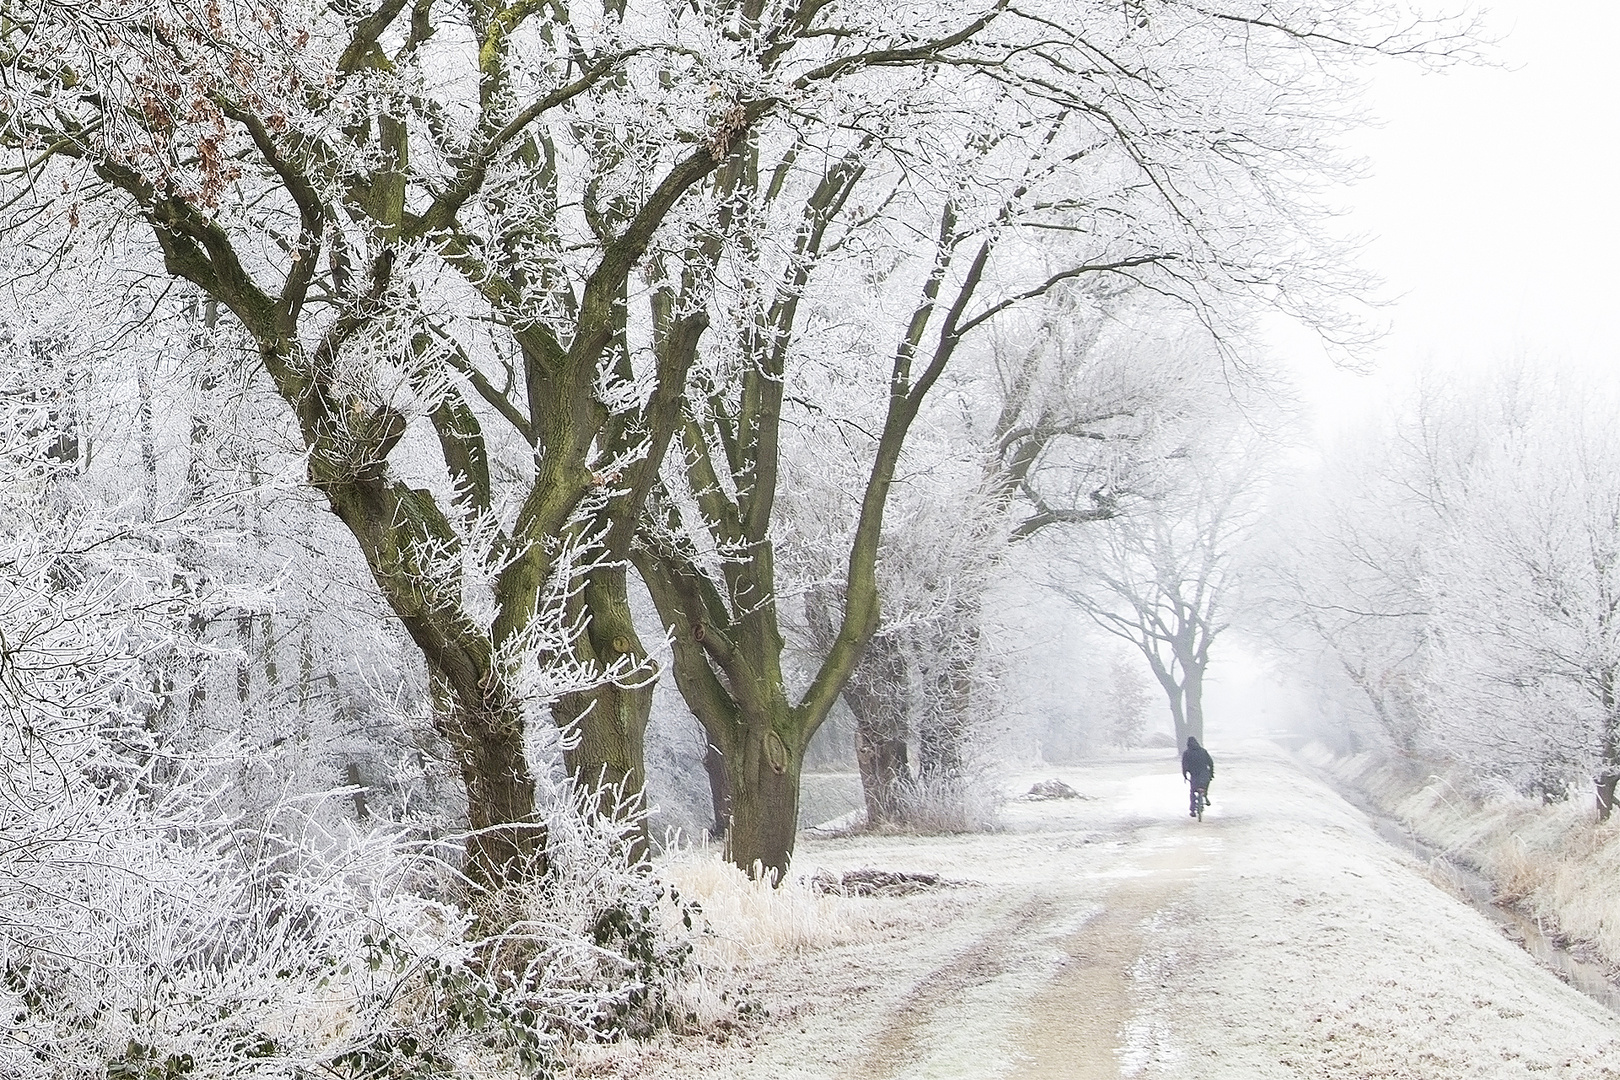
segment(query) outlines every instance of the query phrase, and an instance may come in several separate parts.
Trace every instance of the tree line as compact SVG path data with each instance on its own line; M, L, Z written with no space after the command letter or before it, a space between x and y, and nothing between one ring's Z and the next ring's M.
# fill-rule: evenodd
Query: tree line
M1488 365L1460 376L1423 375L1368 432L1335 445L1282 519L1290 544L1279 546L1268 596L1285 638L1310 659L1324 686L1344 687L1344 728L1356 749L1379 747L1462 762L1483 779L1552 800L1593 790L1600 820L1611 815L1620 778L1620 711L1616 702L1616 557L1620 550L1620 491L1616 488L1613 378L1521 364Z
M674 649L671 673L725 765L733 860L780 874L791 854L801 754L882 628L878 575L886 506L913 430L947 369L1087 282L1173 299L1217 330L1264 302L1307 308L1326 327L1331 260L1305 233L1289 169L1326 162L1339 114L1323 77L1307 90L1279 75L1383 52L1445 55L1458 42L1369 4L1322 4L1288 17L1170 3L1050 10L1005 2L946 4L895 21L884 5L772 3L574 6L386 2L369 9L278 4L15 5L3 13L9 87L0 106L12 167L9 233L55 268L98 262L109 277L196 296L282 402L311 484L350 534L381 596L423 657L438 731L453 748L471 827L468 868L487 881L544 852L525 737L541 721L564 729L567 770L594 783L639 787L653 664L630 611L629 568L647 584ZM783 426L819 404L792 396L813 364L841 365L869 380L855 501L840 537L842 567L818 594L824 631L804 685L789 686L782 669L777 499L795 470ZM1007 420L987 484L1034 507L1013 532L1110 513L1108 488L1030 501L1029 471L1053 436ZM959 677L948 669L937 678L947 702ZM971 597L952 616L971 628Z

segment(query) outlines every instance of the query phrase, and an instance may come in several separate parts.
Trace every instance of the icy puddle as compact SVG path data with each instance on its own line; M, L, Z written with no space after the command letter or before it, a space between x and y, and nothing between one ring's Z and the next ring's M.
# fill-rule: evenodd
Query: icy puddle
M1540 966L1478 912L1426 879L1421 863L1379 839L1366 817L1272 746L1220 751L1214 803L1202 824L1188 819L1176 761L1144 752L1086 768L1051 768L1019 785L1056 776L1086 798L1009 804L1006 831L989 837L811 839L800 846L796 874L870 867L934 873L973 885L896 897L841 900L871 930L835 946L762 955L743 972L769 1016L751 1039L670 1041L591 1062L592 1076L920 1079L931 1078L1152 1078L1380 1080L1489 1080L1530 1077L1620 1080L1620 1019Z

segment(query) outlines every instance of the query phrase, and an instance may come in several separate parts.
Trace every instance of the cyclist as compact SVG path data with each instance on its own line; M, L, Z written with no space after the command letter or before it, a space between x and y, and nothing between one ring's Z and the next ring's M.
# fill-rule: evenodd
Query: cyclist
M1181 760L1182 776L1190 782L1189 798L1190 802L1189 816L1196 817L1198 812L1197 793L1202 791L1204 804L1209 805L1208 788L1214 774L1213 760L1207 750L1193 737L1189 736Z

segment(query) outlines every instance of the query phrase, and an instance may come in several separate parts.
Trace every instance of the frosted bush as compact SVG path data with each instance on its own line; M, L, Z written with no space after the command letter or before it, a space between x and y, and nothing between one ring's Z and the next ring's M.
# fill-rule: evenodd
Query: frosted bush
M328 806L343 791L289 798L241 817L231 787L255 760L249 750L229 743L204 752L154 720L156 701L149 661L184 637L185 604L163 588L162 550L77 502L69 471L51 460L48 426L0 414L13 439L0 452L0 666L0 1075L10 1080L162 1080L259 1077L458 1078L547 1072L570 1040L643 1030L661 1021L666 985L681 977L688 946L658 908L662 890L637 852L637 816L612 824L596 814L602 795L557 781L540 814L547 838L544 874L482 894L458 872L459 838L425 838L399 825L361 830Z
M994 831L998 826L1000 809L1006 798L989 771L967 771L951 776L920 776L903 782L899 787L900 818L903 831L930 834L940 834Z
M472 903L478 926L489 930L472 944L480 965L508 997L547 1019L550 1026L568 1037L601 1038L645 1035L682 1015L669 997L687 976L694 911L670 885L653 874L637 829L644 816L640 802L611 789L607 798L618 801L609 814L600 813L604 794L563 781L547 802L545 870L483 893Z
M209 820L209 800L189 786L155 804L134 788L102 805L104 829L75 835L63 828L27 867L9 858L0 900L0 958L10 1036L0 1044L0 1074L19 1079L54 1077L284 1076L303 1070L368 1077L477 1075L508 1069L543 1071L570 1040L645 1031L662 1022L668 986L682 975L689 946L661 918L662 885L624 854L628 841L579 812L587 797L568 800L549 814L554 862L545 877L480 897L468 910L448 900L458 880L432 846L389 831L333 836L320 832L305 804L279 807L264 832L245 835L228 821Z

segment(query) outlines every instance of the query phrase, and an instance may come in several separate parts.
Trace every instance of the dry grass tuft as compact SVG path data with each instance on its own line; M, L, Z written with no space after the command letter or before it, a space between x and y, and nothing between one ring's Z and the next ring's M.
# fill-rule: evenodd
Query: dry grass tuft
M922 835L941 835L997 831L999 827L1000 810L1007 797L989 773L970 771L950 778L916 778L902 785L899 793L902 825L877 831Z
M819 893L805 880L791 877L778 886L750 877L723 859L717 851L706 847L685 850L660 861L659 873L677 889L682 899L696 903L701 911L701 933L696 952L700 963L735 970L784 955L854 943L872 938L877 925L862 900Z

